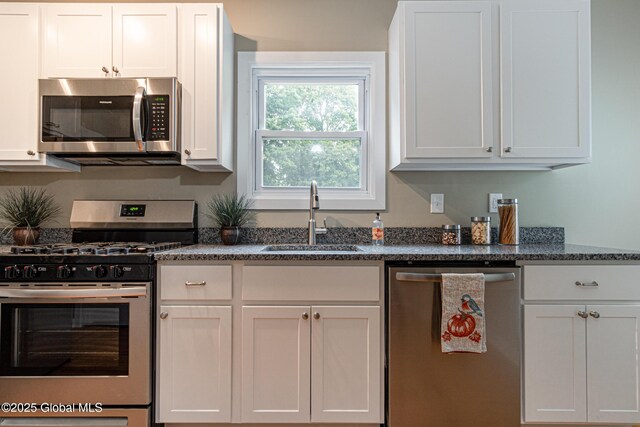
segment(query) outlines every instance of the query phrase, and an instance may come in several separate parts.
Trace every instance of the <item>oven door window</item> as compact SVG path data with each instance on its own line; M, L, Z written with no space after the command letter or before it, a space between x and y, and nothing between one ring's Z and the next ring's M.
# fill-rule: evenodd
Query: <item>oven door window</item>
M121 304L81 304L1 304L0 333L0 376L103 376L128 375L129 361L129 305L125 303Z
M42 101L42 123L41 136L43 142L106 141L134 141L132 118L134 96L43 96Z

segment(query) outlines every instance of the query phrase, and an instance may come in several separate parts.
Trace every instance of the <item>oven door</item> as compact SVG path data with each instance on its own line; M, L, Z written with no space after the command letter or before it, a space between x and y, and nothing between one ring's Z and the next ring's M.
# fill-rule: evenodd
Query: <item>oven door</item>
M0 388L6 402L64 403L100 403L104 405L145 405L150 403L151 353L151 299L149 295L150 283L132 285L63 286L57 284L22 287L15 285L0 288Z

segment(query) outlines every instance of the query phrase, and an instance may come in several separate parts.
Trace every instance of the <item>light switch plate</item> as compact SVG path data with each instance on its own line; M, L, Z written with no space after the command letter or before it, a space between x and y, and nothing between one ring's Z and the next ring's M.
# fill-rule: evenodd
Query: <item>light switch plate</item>
M431 203L430 208L430 212L433 213L444 213L444 194L438 193L432 193L430 197Z
M501 199L503 198L502 193L490 193L489 196L489 212L492 213L496 213L498 212L497 205L497 200Z

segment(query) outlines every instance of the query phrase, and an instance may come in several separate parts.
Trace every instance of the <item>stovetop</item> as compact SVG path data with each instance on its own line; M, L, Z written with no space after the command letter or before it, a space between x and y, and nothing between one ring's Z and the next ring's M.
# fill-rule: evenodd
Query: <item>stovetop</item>
M71 243L22 246L11 246L8 251L0 252L0 287L6 283L81 282L133 282L154 280L154 253L179 247L181 243L169 242L154 243L136 242L90 242L88 243Z
M78 244L74 243L34 245L28 246L10 246L10 253L16 255L119 255L125 255L148 254L180 247L180 243L172 242L153 243L135 242L92 242Z

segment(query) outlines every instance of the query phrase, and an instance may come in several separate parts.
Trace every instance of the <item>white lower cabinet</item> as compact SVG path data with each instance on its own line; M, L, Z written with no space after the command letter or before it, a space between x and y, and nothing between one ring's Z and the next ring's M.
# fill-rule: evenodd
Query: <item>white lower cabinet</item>
M631 424L640 423L640 302L633 300L626 301L620 298L620 289L638 281L640 269L636 266L575 266L525 266L524 343L523 397L524 401L524 421L528 423L560 423ZM577 301L578 303L564 302L563 299Z
M159 394L158 421L166 423L177 422L231 422L231 318L232 308L228 306L164 306L160 306L159 334L159 364L158 368Z
M269 423L273 425L323 423L370 425L383 423L384 392L383 371L383 264L370 262L357 264L337 263L260 263L247 265L242 262L220 263L159 261L158 270L159 295L157 323L156 422L176 424L201 423Z
M373 423L380 422L382 385L381 380L381 309L377 306L243 306L242 353L242 422L300 423L317 422L369 422Z
M310 308L299 306L277 307L243 307L242 354L242 422L308 422L310 407Z

